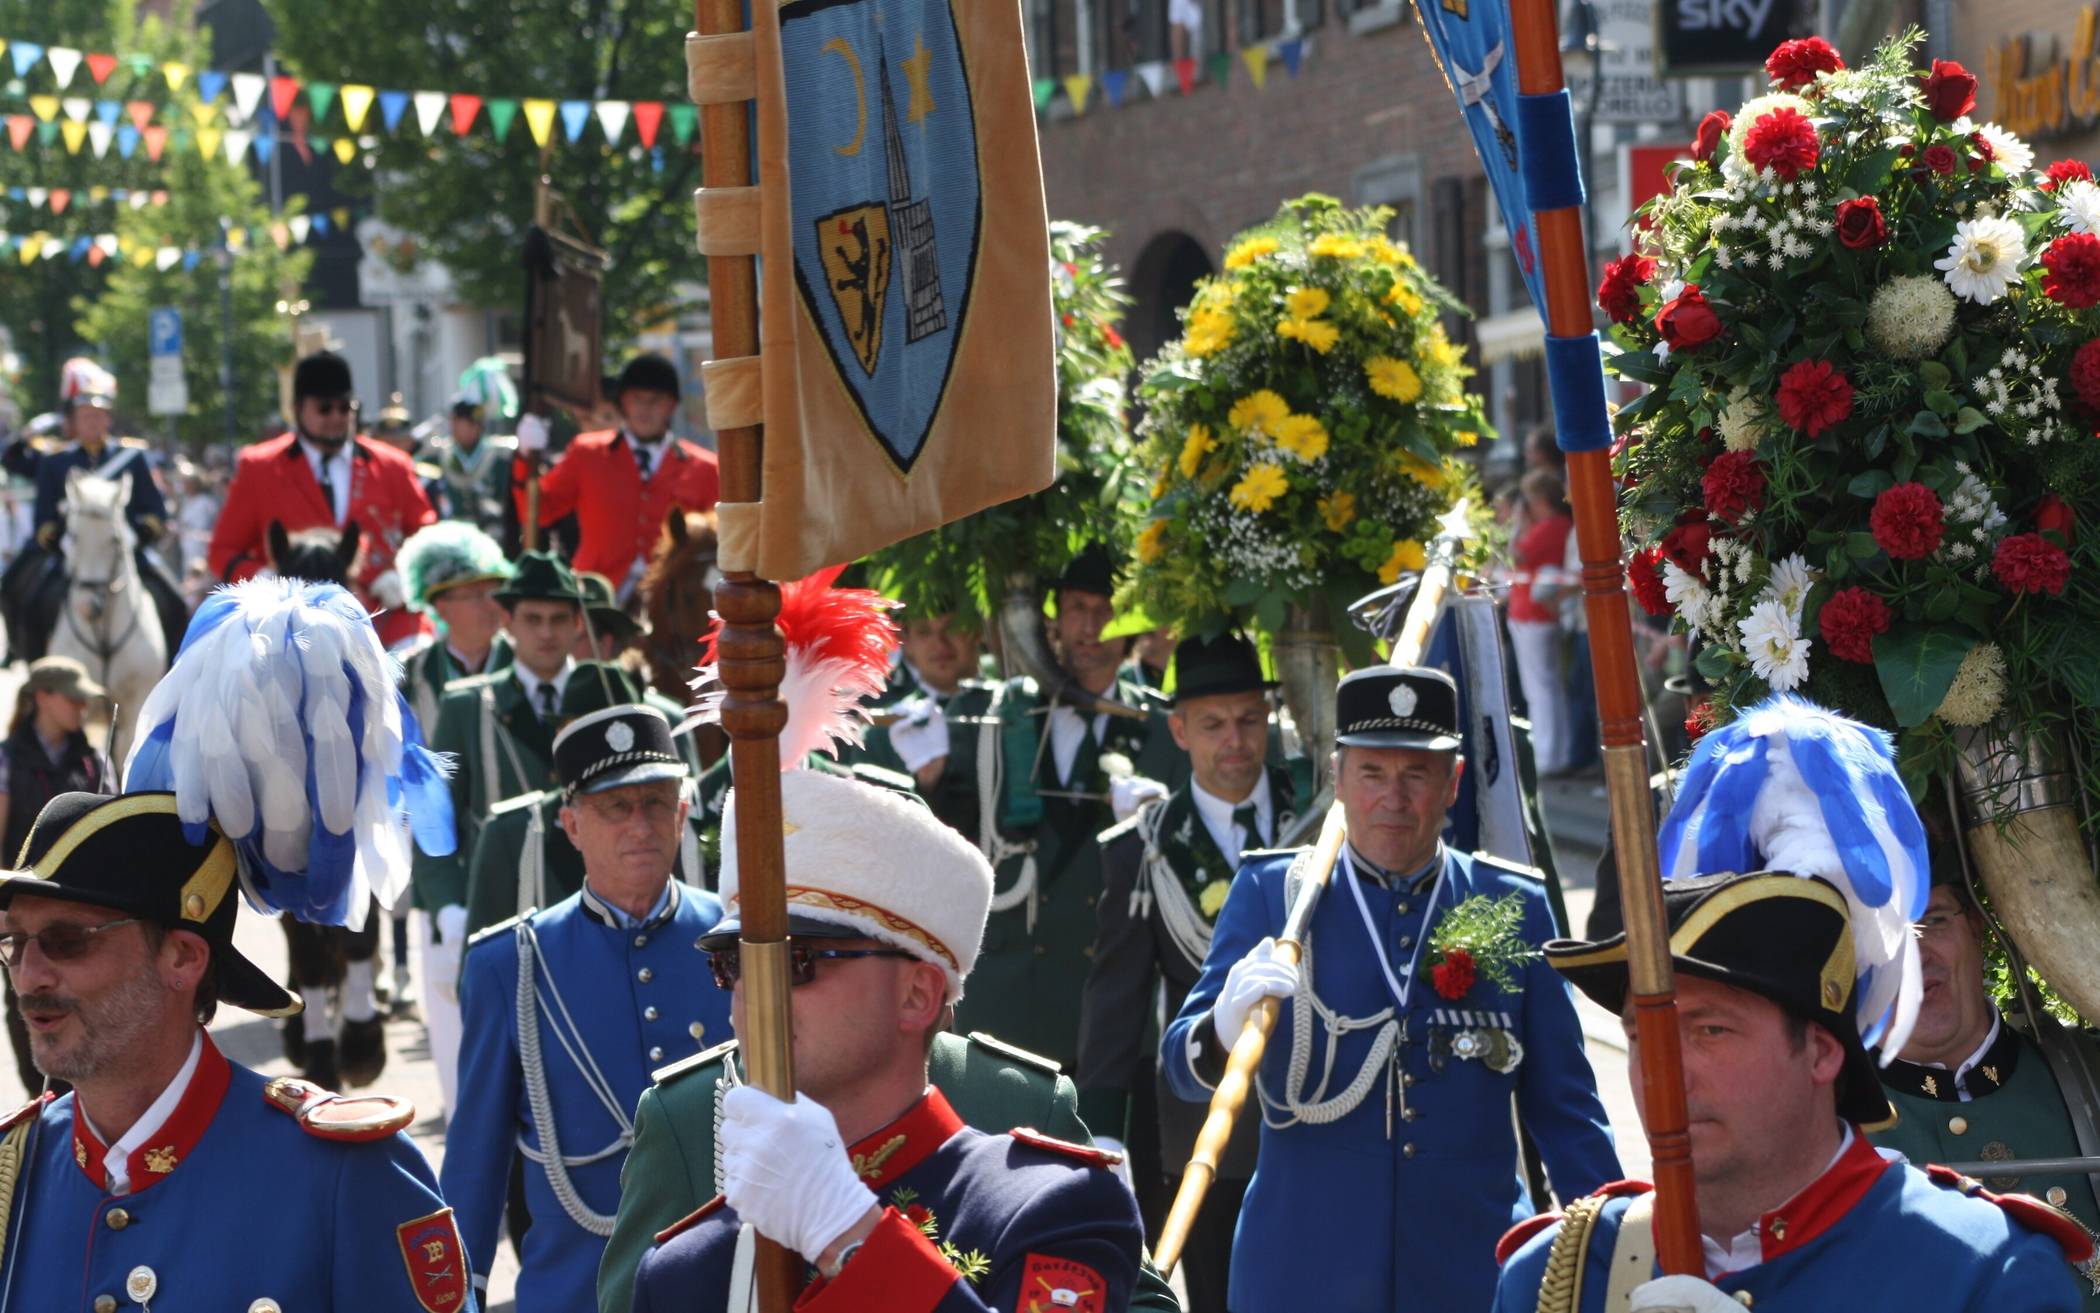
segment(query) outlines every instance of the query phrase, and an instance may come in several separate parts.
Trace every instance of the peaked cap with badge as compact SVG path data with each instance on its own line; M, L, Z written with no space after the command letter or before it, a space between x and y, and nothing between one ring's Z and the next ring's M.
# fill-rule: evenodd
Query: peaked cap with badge
M574 719L557 735L553 747L555 763L564 793L572 796L660 780L684 780L691 772L673 741L672 728L665 714L652 706L629 703L609 706Z
M1337 685L1336 746L1410 749L1455 752L1462 746L1456 683L1449 674L1434 668L1381 666L1351 672Z

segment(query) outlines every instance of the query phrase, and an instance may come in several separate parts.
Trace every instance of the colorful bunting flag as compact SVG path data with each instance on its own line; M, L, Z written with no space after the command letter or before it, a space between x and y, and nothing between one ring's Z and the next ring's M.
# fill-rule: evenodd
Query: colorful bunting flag
M213 102L207 100L194 102L190 106L191 116L199 128L209 126L214 122L218 113L218 106Z
M1105 70L1099 77L1100 85L1107 103L1113 108L1121 105L1128 78L1126 70Z
M488 117L496 140L499 144L505 142L518 109L518 101L510 98L495 98L487 102Z
M231 78L235 106L238 111L237 117L242 120L250 118L254 113L268 84L262 74L242 72L233 74Z
M1182 57L1174 60L1173 67L1181 94L1188 95L1193 93L1198 67L1197 61L1191 57Z
M205 102L215 102L223 92L227 83L227 76L224 72L206 69L198 71L195 76L197 95Z
M667 113L672 126L674 143L682 149L689 144L697 123L697 107L691 103L675 102L667 106Z
M412 97L418 127L422 135L427 138L434 135L440 121L446 110L448 97L442 91L415 91Z
M1164 93L1168 65L1163 61L1152 61L1137 65L1134 70L1146 87L1150 98L1159 99Z
M356 141L349 137L338 137L333 143L333 152L340 164L349 165L356 154Z
M119 116L122 112L122 106L119 102L106 100L97 100L94 105L94 109L99 121L109 126L114 127Z
M1250 77L1258 91L1264 89L1270 52L1264 44L1246 47L1241 53L1242 59L1246 66Z
M216 127L199 127L194 138L200 155L207 159L218 153L225 133Z
M1042 78L1033 80L1032 89L1034 105L1038 112L1047 108L1057 90L1057 81L1053 78Z
M150 102L134 100L124 106L133 126L142 133L154 119L155 107Z
M97 86L106 83L118 63L115 57L107 53L98 53L92 52L87 54L85 60L93 80Z
M180 249L172 246L158 248L155 254L155 268L161 272L167 272L182 260L183 253Z
M65 120L59 125L62 131L66 150L69 155L78 153L85 141L87 124L71 120Z
M70 189L52 189L49 194L49 204L53 215L62 215L68 207L72 198L72 193Z
M630 113L630 104L624 101L607 100L598 102L595 108L595 114L603 132L608 146L617 146Z
M305 89L307 101L311 108L314 121L318 123L325 119L337 93L336 84L326 82L312 81L306 84Z
M46 56L61 90L69 87L82 61L82 51L73 48L53 46L46 51Z
M121 159L127 160L131 159L141 139L140 130L128 122L117 127L115 140Z
M89 141L93 155L98 159L105 157L114 136L114 130L109 124L98 119L86 125Z
M1210 78L1222 88L1228 86L1232 61L1229 53L1221 51L1208 56L1207 69Z
M274 133L266 130L256 133L250 145L258 163L266 167L269 163L276 143Z
M277 75L270 78L269 86L271 105L274 113L281 120L290 118L294 102L298 96L299 84L296 79L283 75Z
M73 122L85 122L92 109L92 101L83 97L66 97L61 102L62 109L66 117Z
M560 103L560 112L568 142L573 145L579 138L590 116L590 102L578 100L568 100Z
M171 92L177 92L189 76L190 71L187 65L179 62L172 62L161 65L163 75Z
M547 144L556 107L553 101L544 99L525 99L523 103L523 110L534 145L543 147Z
M358 84L345 84L340 89L344 119L347 127L353 133L361 131L375 94L374 87Z
M1282 43L1278 48L1278 52L1290 77L1295 79L1300 73L1305 46L1303 38L1293 38Z
M304 244L307 240L311 225L311 220L308 216L301 214L291 216L287 222L293 241L299 244Z
M168 130L159 124L151 124L140 131L147 149L149 160L157 163L161 159L167 140Z
M662 101L639 101L632 104L632 115L639 141L643 147L653 149L664 111Z
M49 123L57 116L60 103L58 97L46 94L31 95L28 99L31 108L40 122Z
M1092 83L1091 76L1082 72L1065 76L1062 82L1075 116L1084 114Z
M465 93L455 93L449 97L451 125L456 136L467 136L482 107L483 102L481 96Z
M384 128L390 134L396 130L410 102L410 98L407 92L396 90L380 90L379 100Z
M20 150L25 147L34 125L34 121L29 115L10 115L5 119L10 142L14 149Z
M16 77L26 77L44 55L43 47L38 44L16 40L11 43L8 52L13 64Z

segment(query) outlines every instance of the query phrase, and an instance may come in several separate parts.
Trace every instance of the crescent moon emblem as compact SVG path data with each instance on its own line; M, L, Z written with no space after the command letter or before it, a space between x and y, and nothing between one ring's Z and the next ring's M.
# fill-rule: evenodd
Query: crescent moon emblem
M856 135L849 144L834 147L835 153L847 157L855 156L861 151L865 138L868 118L864 79L861 64L851 46L844 38L834 37L821 48L820 53L836 53L847 62L853 75L858 116Z

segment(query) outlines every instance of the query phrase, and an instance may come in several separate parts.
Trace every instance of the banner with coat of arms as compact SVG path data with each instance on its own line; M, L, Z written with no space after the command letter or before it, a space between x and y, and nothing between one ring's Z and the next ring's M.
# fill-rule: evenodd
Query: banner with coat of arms
M763 577L790 580L1045 486L1054 478L1055 375L1047 226L1018 0L792 0L753 7L759 86L764 447L763 498L753 514L725 508L724 526Z

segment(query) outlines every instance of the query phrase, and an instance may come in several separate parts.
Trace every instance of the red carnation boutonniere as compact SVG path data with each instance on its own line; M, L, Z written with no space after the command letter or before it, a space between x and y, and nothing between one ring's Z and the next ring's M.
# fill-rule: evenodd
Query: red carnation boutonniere
M1505 994L1518 994L1523 990L1517 972L1539 955L1537 950L1522 937L1524 903L1520 894L1510 894L1498 899L1479 894L1458 904L1440 919L1429 941L1422 973L1441 998L1455 1002L1465 997L1483 976Z

